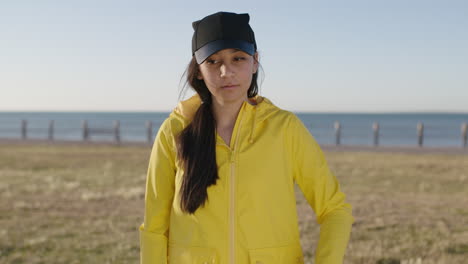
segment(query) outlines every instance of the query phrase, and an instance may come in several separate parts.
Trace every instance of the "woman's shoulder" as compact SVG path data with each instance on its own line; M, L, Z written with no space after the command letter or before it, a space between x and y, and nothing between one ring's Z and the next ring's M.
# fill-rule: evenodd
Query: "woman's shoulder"
M193 117L194 114L200 105L201 101L198 95L195 95L186 100L180 101L177 105L169 115L163 122L160 127L160 130L167 134L172 136L176 135L182 131L184 127L188 125Z
M264 116L264 117L260 119L266 119L275 120L281 122L285 124L289 123L290 121L294 121L298 119L298 117L291 111L283 108L274 104L271 100L266 97L260 97L260 101L261 103L257 106L259 106L260 114Z
M290 110L277 106L270 100L264 97L262 99L262 105L264 102L263 110L262 112L266 113L265 116L266 116L265 120L269 120L272 123L274 123L277 129L282 129L286 134L290 134L302 133L306 132L309 133L306 126L297 114Z
M174 137L181 132L186 125L186 121L182 120L171 114L162 122L162 123L159 129L160 130L167 136L172 137Z

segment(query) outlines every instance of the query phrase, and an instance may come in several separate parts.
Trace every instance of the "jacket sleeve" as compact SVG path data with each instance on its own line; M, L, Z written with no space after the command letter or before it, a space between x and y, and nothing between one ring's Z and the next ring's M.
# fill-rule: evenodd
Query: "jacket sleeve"
M139 227L140 237L140 264L167 264L167 249L169 226L170 213L174 194L175 162L175 153L172 139L169 127L169 120L166 120L161 126L158 132L152 148L147 174L144 216L144 223Z
M334 264L342 263L348 242L351 230L351 226L354 220L352 216L352 208L350 204L345 202L345 195L340 189L339 183L328 167L327 163L321 148L299 118L294 115L291 122L290 130L293 134L289 136L292 143L292 153L294 164L294 179L302 191L305 197L315 213L317 221L320 225L320 235L315 256L315 264Z

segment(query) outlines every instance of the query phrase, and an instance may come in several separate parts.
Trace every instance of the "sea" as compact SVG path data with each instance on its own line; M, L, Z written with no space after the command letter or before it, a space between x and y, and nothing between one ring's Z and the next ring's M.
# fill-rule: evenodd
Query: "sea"
M371 147L374 143L374 134L373 125L376 121L379 125L379 137L378 144L382 146L418 146L418 123L422 123L424 127L423 136L423 145L437 147L461 147L463 143L461 128L463 123L468 123L468 113L318 113L295 113L303 122L320 145L336 145L336 136L335 123L339 122L341 127L340 138L340 145L361 146L367 145ZM120 122L120 142L148 142L147 122L151 120L152 126L150 139L153 140L161 124L168 116L169 112L0 112L0 139L22 139L22 121L26 120L26 139L47 139L50 119L54 121L53 138L57 140L79 141L83 140L83 133L82 124L85 119L90 129L112 129L116 120ZM111 134L91 134L89 140L94 141L113 141L115 137Z

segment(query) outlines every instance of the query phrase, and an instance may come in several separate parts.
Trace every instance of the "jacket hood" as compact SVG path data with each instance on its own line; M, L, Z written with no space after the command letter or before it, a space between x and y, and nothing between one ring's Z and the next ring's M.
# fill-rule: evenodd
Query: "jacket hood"
M252 103L252 104L244 101L239 112L239 116L241 113L250 116L252 121L250 134L249 137L249 143L253 143L253 134L256 126L267 119L276 112L281 110L276 106L268 99L262 96L258 95L249 99ZM184 123L184 124L188 124L193 118L196 112L201 104L201 98L196 94L186 100L179 102L175 109L171 112L170 116L174 118L178 119Z

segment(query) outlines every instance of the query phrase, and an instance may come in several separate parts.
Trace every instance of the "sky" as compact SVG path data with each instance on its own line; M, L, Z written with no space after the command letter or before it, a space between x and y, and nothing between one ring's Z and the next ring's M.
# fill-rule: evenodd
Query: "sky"
M263 74L260 93L281 108L293 111L320 112L468 112L468 0L421 0L263 1L194 1L46 0L0 0L0 111L169 111L175 107L184 84L182 77L191 57L192 22L219 11L249 13L251 26L255 33Z

